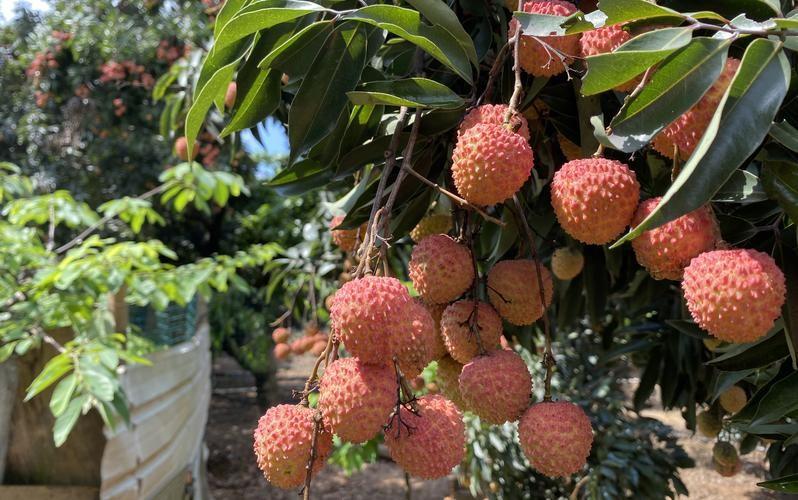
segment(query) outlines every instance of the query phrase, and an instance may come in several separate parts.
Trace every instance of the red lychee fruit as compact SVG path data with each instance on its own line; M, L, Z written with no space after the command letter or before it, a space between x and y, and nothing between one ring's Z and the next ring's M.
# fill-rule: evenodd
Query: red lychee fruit
M188 146L186 136L182 136L177 138L174 144L174 152L178 158L184 161L188 161ZM191 160L195 159L199 151L199 142L195 141Z
M571 247L562 247L557 249L552 253L551 265L553 274L560 280L569 280L574 278L581 273L584 266L584 257L579 250Z
M272 331L272 337L273 341L277 344L284 343L289 339L290 335L290 331L286 328L282 327L279 327Z
M305 340L305 338L296 339L289 344L292 354L296 355L300 355L305 353L310 347Z
M379 364L389 363L391 359L392 335L397 329L406 305L412 300L407 290L398 279L387 277L367 276L347 283L336 292L330 312L331 323L349 353L358 358L364 363Z
M327 346L327 340L315 340L309 350L312 355L317 357L321 355L325 350Z
M612 52L632 38L631 34L622 27L621 23L609 26L605 26L594 30L583 32L580 41L580 50L582 57L593 56ZM638 76L625 83L618 86L614 89L623 92L630 92L639 84L642 78Z
M493 424L498 424L518 420L529 406L532 387L532 379L526 364L518 354L509 350L494 350L485 355L477 356L464 366L459 378L460 393L468 408L486 422Z
M320 379L318 407L322 414L324 423L331 432L339 436L342 440L354 443L361 443L374 437L381 429L394 407L397 393L397 381L393 369L387 366L371 365L365 364L356 358L340 358L328 366Z
M710 206L704 206L654 229L645 232L633 240L632 244L638 263L645 268L656 279L680 280L686 267L694 257L714 249L720 237L718 225ZM636 212L631 225L636 227L655 209L661 198L652 198L642 202Z
M432 352L435 348L436 339L435 330L432 317L424 305L416 301L411 301L404 306L391 336L391 353L396 356L399 367L404 375L408 378L413 378L419 375L432 359Z
M519 59L521 66L526 72L539 77L547 77L559 74L566 70L566 66L572 62L574 57L579 56L579 35L531 37L522 33L519 48ZM538 14L567 17L576 12L576 7L570 2L559 0L535 0L526 2L523 7L524 12ZM507 37L512 38L518 28L518 21L514 18L510 23Z
M477 124L488 124L500 126L504 126L504 118L509 107L504 104L486 104L477 107L468 112L464 117L458 129L458 138ZM509 128L514 131L528 141L530 137L529 127L526 118L519 114L516 114L510 117Z
M426 237L414 246L408 268L408 274L420 296L426 303L446 303L456 299L464 293L471 285L474 279L474 269L470 250L446 235L439 234Z
M446 304L424 304L430 314L433 322L434 334L433 342L429 347L429 353L431 360L437 360L447 355L447 351L440 329L440 325L443 312L447 306Z
M679 117L655 136L652 143L654 149L668 158L674 158L674 152L678 152L679 157L684 161L689 158L703 135L716 110L719 103L737 71L740 60L731 57L727 59L725 67L716 81L704 95L699 102Z
M224 100L224 104L227 109L231 109L234 105L236 100L237 94L237 86L236 82L230 82L226 91Z
M398 415L392 417L385 431L385 443L393 460L409 474L422 479L434 479L447 476L455 466L461 462L465 453L465 428L461 413L455 404L438 394L422 396L417 401L417 415L402 406Z
M410 233L410 236L413 241L417 243L428 236L436 234L446 234L452 229L452 219L450 215L441 213L442 214L432 214L422 218Z
M520 259L501 261L494 265L488 273L488 296L499 315L510 323L519 326L532 324L542 316L546 308L551 304L553 293L553 285L550 272L542 264L536 265L535 261ZM541 304L540 281L543 285L543 304ZM538 267L540 271L540 280L538 279Z
M484 349L489 350L497 346L502 333L502 326L501 319L495 310L489 304L468 299L458 301L448 306L441 315L441 333L445 346L451 357L460 363L467 363L480 352L479 346L480 342Z
M766 334L780 315L786 292L784 275L770 256L759 251L747 249L732 249L707 252L695 257L685 269L682 286L689 311L698 325L712 335L724 341L736 343L753 342Z
M345 217L343 216L334 216L330 222L331 236L334 243L336 245L342 250L346 252L350 252L354 251L356 246L365 236L365 224L356 229L336 229L343 221Z
M551 186L551 201L558 221L567 234L584 243L601 245L609 242L620 234L629 224L637 207L639 198L639 186L634 173L628 166L618 161L601 158L590 158L567 162L555 173Z
M254 434L254 448L258 466L268 481L275 486L285 489L296 488L304 483L307 466L311 452L312 437L315 424L314 417L315 410L299 405L289 405L283 404L271 408L260 418ZM315 459L313 465L312 474L316 474L324 465L332 449L332 435L320 428L317 438Z
M460 393L459 379L463 366L448 355L438 360L436 377L437 385L441 393L455 404L459 408L464 411L468 409Z
M292 354L292 350L289 345L284 343L274 345L273 354L276 360L283 360L288 358Z
M529 177L534 164L534 155L526 139L502 126L489 124L476 124L461 135L454 150L452 158L452 174L457 191L467 201L476 205L491 205L502 202L518 191Z
M593 435L590 421L582 409L573 403L544 401L531 406L520 420L518 430L521 447L524 454L536 470L549 477L566 477L577 472L585 465L592 445Z

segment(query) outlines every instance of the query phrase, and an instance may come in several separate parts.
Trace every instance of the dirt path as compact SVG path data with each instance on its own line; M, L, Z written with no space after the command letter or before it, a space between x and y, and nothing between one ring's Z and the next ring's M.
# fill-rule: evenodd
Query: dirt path
M279 490L268 485L256 467L252 447L252 432L261 413L256 404L255 391L251 376L239 368L233 359L227 356L220 356L214 361L213 382L214 390L210 411L206 440L209 451L208 468L211 491L216 500L245 500L254 499L297 500L297 492ZM712 469L711 460L712 441L692 433L685 428L681 416L674 411L647 410L644 414L661 420L675 428L681 443L696 462L696 467L682 471L681 477L689 489L691 499L754 500L780 498L756 487L755 483L762 480L765 471L762 466L765 449L759 449L743 457L744 467L741 473L731 478L723 478ZM405 498L404 475L400 468L388 460L382 460L347 478L338 468L326 467L313 482L314 498L329 499L381 500ZM302 387L312 365L311 356L301 356L283 364L278 374L277 399L282 402L292 402L291 391ZM435 481L413 481L413 500L440 499L452 494L453 479L442 479ZM470 498L461 494L457 498Z

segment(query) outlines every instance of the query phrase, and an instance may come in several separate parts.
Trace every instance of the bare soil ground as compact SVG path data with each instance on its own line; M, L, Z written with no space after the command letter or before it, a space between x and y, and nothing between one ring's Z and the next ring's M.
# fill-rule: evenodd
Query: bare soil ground
M239 368L233 359L227 356L219 356L214 362L213 381L214 389L205 441L209 449L208 472L211 491L216 500L283 499L297 500L296 491L283 491L268 485L256 467L252 446L252 432L261 414L257 404L253 380L249 374ZM674 428L682 444L696 463L696 468L683 470L681 476L689 490L691 499L756 500L787 497L774 495L759 488L754 484L764 478L764 449L759 449L743 457L743 472L731 478L723 478L712 469L711 460L712 441L692 433L686 429L680 415L674 411L647 410L644 414L661 420ZM396 465L387 460L381 460L348 477L334 467L326 467L313 481L314 498L327 499L361 499L376 500L405 498L404 474ZM278 373L277 391L274 403L292 402L292 390L301 388L312 365L311 356L300 356L284 363ZM441 499L453 494L454 482L452 477L435 481L412 481L412 498L416 500ZM469 498L467 494L458 491L457 498Z

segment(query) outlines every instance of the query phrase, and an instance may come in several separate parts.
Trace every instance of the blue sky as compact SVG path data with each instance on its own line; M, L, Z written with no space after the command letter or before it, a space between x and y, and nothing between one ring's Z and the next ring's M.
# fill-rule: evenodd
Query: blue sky
M45 10L49 9L49 3L45 0L0 0L0 21L9 21L13 15L15 9L18 4L27 5L34 10Z

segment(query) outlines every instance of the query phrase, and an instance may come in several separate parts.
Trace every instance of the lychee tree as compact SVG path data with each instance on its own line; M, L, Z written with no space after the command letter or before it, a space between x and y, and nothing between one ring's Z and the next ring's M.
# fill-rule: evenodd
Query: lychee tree
M329 300L332 334L300 394L299 404L274 407L261 418L254 440L258 463L269 482L311 493L312 476L329 454L333 433L357 443L382 431L392 458L410 474L426 478L443 476L464 458L463 410L493 424L518 421L519 445L534 471L552 477L578 477L575 495L595 471L599 404L580 404L579 387L568 392L564 357L571 336L596 339L602 364L637 366L641 379L630 405L639 411L658 385L664 407L681 409L690 429L701 423L703 433L719 437L715 465L723 476L739 471L739 455L767 438L771 480L760 485L783 491L798 490L798 401L796 364L798 336L798 261L795 224L798 212L798 117L791 80L798 41L798 16L791 1L757 0L691 3L679 1L603 0L599 3L540 0L507 4L464 1L410 0L402 4L355 1L320 3L295 0L227 0L217 17L212 48L203 62L185 124L188 158L208 110L222 109L232 80L238 89L222 135L250 128L271 114L288 125L290 162L268 185L286 195L320 189L340 195L332 235L351 256L350 277ZM434 360L441 371L440 393L417 397L408 381ZM520 358L528 350L544 368L533 377ZM396 388L393 401L386 401L387 388Z

